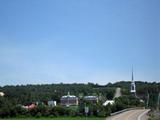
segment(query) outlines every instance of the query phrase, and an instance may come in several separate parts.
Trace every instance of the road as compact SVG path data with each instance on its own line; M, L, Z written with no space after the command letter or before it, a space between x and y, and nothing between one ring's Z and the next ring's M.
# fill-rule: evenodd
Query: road
M106 119L107 120L147 120L147 113L150 111L147 109L141 109L137 110L132 110L124 112L119 114Z
M121 96L121 88L117 88L115 94L114 98L117 98Z

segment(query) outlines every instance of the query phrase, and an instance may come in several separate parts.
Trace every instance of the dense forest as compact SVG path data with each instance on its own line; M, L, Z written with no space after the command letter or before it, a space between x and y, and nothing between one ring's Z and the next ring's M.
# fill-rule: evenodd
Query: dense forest
M130 82L126 82L122 81L121 82L113 83L109 83L106 85L100 85L91 83L85 84L76 84L78 83L70 84L62 84L64 83L57 84L35 85L26 85L8 86L0 87L0 92L2 92L5 94L4 97L0 97L0 117L5 117L26 116L48 116L69 115L83 115L84 113L84 104L80 104L77 110L70 109L62 107L60 104L60 100L61 96L66 95L69 91L71 95L75 95L76 96L80 99L87 95L94 95L99 97L100 98L100 102L95 105L90 104L90 110L91 108L89 115L102 116L106 116L110 114L111 112L115 112L129 107L142 106L146 106L147 108L147 100L148 102L148 107L153 108L153 109L157 107L158 100L158 96L160 89L160 83L156 83L154 82L152 83L136 81L137 94L137 98L132 98L134 97L130 95ZM42 105L36 108L36 110L26 111L24 109L20 108L20 105L26 105L34 102L47 101L49 100L53 100L57 101L58 105L54 108L47 108L47 106L42 106ZM113 99L115 92L116 87L120 87L122 91L122 97L116 98L115 100L115 105L101 106L104 101L109 100ZM145 103L140 103L138 99L142 99ZM97 113L98 108L99 109L100 109L99 113Z
M113 87L100 87L99 85L95 85L91 83L85 84L64 84L60 83L62 84L43 85L30 85L22 86L24 85L18 86L5 86L0 88L0 91L2 91L5 93L5 97L12 101L13 102L20 104L26 104L32 102L41 101L56 100L59 104L61 96L66 95L69 91L71 95L76 95L74 96L80 97L88 95L104 96L103 97L108 99L112 99L115 91L115 88Z

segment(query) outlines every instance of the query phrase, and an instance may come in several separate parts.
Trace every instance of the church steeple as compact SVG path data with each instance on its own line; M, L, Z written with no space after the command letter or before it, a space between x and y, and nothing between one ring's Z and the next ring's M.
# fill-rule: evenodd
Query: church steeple
M133 70L133 66L132 69L132 83L134 80Z
M133 68L132 66L132 71L131 84L131 91L130 89L131 94L135 96L136 98L136 87L134 79Z

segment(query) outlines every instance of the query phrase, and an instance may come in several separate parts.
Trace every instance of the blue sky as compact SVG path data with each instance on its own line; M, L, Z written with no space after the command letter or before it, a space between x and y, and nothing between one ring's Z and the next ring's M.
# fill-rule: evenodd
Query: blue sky
M0 3L0 85L33 84L60 83L60 82L69 83L76 83L74 82L83 83L92 82L100 84L106 84L109 82L114 82L124 80L131 80L131 69L133 64L135 80L147 81L154 82L152 81L160 82L160 62L159 64L160 56L160 41L160 1L158 0L79 0L5 0L1 0Z

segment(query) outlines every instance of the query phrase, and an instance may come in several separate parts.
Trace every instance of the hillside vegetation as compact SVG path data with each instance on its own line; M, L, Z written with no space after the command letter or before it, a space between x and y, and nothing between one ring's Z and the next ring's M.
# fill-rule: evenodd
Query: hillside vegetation
M157 108L158 98L158 94L160 90L160 83L158 83L136 82L137 90L137 94L138 98L134 98L130 93L130 82L126 82L122 81L123 82L119 82L112 84L110 83L106 85L100 85L91 83L85 84L64 84L38 85L28 85L8 86L0 87L0 91L5 93L5 97L0 97L0 117L4 118L5 117L47 117L70 116L83 116L85 115L84 110L84 106L86 105L88 106L90 110L88 114L88 116L92 116L103 117L110 115L110 113L114 112L130 107L140 107L146 106L147 108L147 100L149 100L148 104L148 108L149 107L153 109ZM69 91L71 95L75 95L82 101L76 109L68 108L64 107L60 105L60 100L61 96L66 95ZM45 105L38 105L37 109L30 110L26 110L21 108L21 105L26 105L35 102L44 102L50 100L56 100L58 104L55 108L51 108ZM122 96L118 98L114 99L116 104L112 105L102 106L102 105L108 98L109 100L113 99L115 92L116 87L120 87L122 91ZM87 103L83 101L83 97L87 95L94 95L99 97L99 101L97 104ZM145 102L141 104L140 100L141 99Z

